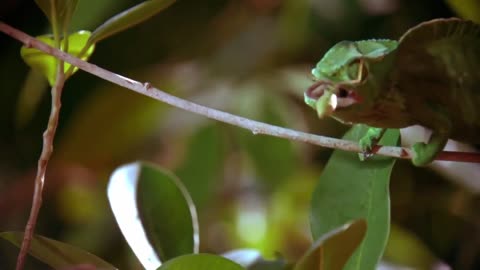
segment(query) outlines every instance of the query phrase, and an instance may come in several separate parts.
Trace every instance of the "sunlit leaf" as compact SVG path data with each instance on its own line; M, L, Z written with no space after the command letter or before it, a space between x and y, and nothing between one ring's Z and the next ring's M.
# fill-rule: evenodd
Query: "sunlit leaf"
M114 270L118 269L94 255L77 247L58 241L41 236L35 235L32 240L29 253L34 257L55 269L66 269L66 268L81 264L86 264L91 265L103 270ZM23 232L0 232L0 237L9 241L18 247L20 247L23 239Z
M61 35L67 31L75 9L77 4L78 0L34 0L47 17L51 23L54 33Z
M323 269L334 270L343 270L346 263L356 249L364 238L367 229L367 225L365 219L360 219L335 229L321 236L302 257L295 266L294 270L319 270Z
M90 43L94 44L118 32L122 31L142 22L148 19L173 4L177 0L147 0L131 8L120 13L106 21L106 22L97 28L93 33L90 40Z
M223 257L211 254L191 254L178 257L171 260L162 265L158 270L244 270L244 268L237 264Z
M148 164L137 162L120 167L112 174L108 187L108 198L118 224L130 246L146 269L154 269L160 265L162 261L186 254L198 252L198 226L195 208L187 192L179 180L172 174Z
M356 153L346 152L337 149L330 159L323 172L313 193L311 213L311 228L314 238L318 238L352 220L365 219L368 225L367 235L361 245L347 263L344 269L374 269L383 253L389 232L390 218L389 179L395 159L383 157L374 157L364 162L360 161ZM388 130L380 141L381 145L397 145L399 134L398 130ZM366 126L356 125L343 138L357 142L366 131Z
M42 73L47 79L52 86L55 82L57 63L57 59L54 57L34 48L29 48L22 45L21 51L21 55L24 61L32 68ZM79 31L68 36L68 53L77 57L87 43L91 33L87 31ZM36 38L50 46L54 46L54 40L52 35L43 35ZM83 55L81 59L86 60L90 57L94 50L93 44ZM64 66L65 72L71 66L66 62ZM62 50L65 43L62 39ZM74 72L79 69L74 68Z
M263 259L261 255L257 250L251 249L241 249L239 250L233 250L223 254L222 256L232 261L237 263L243 267L248 270L285 270L290 269L290 265L286 264L283 260L277 260L273 261Z

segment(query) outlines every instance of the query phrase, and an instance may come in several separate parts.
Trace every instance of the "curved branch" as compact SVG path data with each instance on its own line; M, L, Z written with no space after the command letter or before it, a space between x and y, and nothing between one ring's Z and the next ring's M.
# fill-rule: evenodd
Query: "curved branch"
M49 46L22 32L0 21L0 31L20 41L29 47L34 47L48 54L52 55L69 63L85 71L103 79L141 94L155 99L181 109L205 116L209 118L250 130L254 134L260 134L278 137L296 141L304 142L324 147L344 150L354 152L361 152L359 145L355 142L322 136L312 134L276 126L252 120L214 109L190 102L186 100L178 98L150 85L149 83L142 83L109 71L90 63L81 60L73 56ZM475 153L455 152L450 152L444 151L437 156L436 160L444 160L480 163L480 154ZM405 159L411 159L412 155L412 151L408 148L384 146L378 146L374 150L375 154Z

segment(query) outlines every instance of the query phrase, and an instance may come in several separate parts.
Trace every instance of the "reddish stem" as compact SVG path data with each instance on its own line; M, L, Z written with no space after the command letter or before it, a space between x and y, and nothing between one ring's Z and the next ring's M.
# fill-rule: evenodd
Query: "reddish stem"
M37 169L37 173L35 178L35 182L32 205L29 218L26 226L23 240L17 260L16 270L22 270L24 267L25 259L30 247L42 202L42 198L44 185L44 180L48 163L53 151L53 143L58 123L61 104L61 95L65 80L63 65L63 61L59 60L57 66L57 72L55 85L51 88L51 110L47 127L43 135L43 142L42 151L38 161Z

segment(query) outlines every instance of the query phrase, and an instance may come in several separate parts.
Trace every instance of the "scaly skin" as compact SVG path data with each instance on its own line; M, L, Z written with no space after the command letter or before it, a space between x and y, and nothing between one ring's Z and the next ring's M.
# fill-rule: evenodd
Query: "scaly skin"
M317 111L320 117L328 115L346 124L362 123L373 127L359 143L367 153L380 138L385 128L401 128L417 124L432 129L432 135L427 143L417 143L412 147L414 154L412 161L414 165L421 166L430 163L443 148L449 138L469 143L480 143L480 70L478 62L480 55L480 26L468 21L453 18L435 20L421 24L411 29L398 41L389 40L343 41L331 48L312 71L317 82L305 92L305 102ZM336 99L336 107L325 108L326 104L331 107L333 103L322 98L325 93L329 95L328 100Z

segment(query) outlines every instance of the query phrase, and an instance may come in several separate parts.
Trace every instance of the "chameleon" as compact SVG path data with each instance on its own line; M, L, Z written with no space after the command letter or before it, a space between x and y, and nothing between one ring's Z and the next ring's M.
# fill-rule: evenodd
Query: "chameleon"
M417 166L423 166L432 162L445 146L448 139L474 144L480 144L480 26L473 22L456 18L446 18L424 22L408 30L399 40L375 39L356 41L342 41L330 48L312 70L315 82L304 92L305 103L316 111L320 118L329 116L345 124L365 124L369 126L368 132L359 142L364 157L368 156L387 128L402 128L414 125L420 125L431 130L432 134L427 142L417 142L412 147L412 163Z

